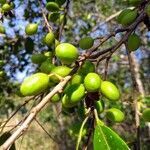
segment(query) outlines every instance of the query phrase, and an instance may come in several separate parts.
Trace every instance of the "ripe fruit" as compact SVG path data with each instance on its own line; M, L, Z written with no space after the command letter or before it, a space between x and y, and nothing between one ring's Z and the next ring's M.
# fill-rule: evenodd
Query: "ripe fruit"
M49 83L49 76L47 74L41 73L38 73L34 74L24 79L23 83L21 85L20 89L21 93L25 96L29 96L36 95L42 92L48 87Z
M5 29L1 24L0 27L0 33L5 34Z
M55 37L53 33L54 32L49 32L45 37L45 43L49 46L50 46L54 43L55 39Z
M146 108L143 112L142 115L143 119L147 122L150 122L150 108Z
M83 85L84 84L79 84L81 85L70 85L67 91L66 92L66 93L63 98L62 101L63 106L66 107L72 107L76 105L77 105L78 102L81 101L85 94L85 89Z
M11 5L10 5L6 3L2 6L2 10L5 12L7 12L11 10Z
M127 46L127 47L129 51L133 51L137 50L140 46L141 44L141 40L138 35L134 33L135 34L133 34L128 37Z
M141 0L128 0L129 4L134 5L132 6L136 6L140 4L141 2Z
M108 109L106 113L106 116L110 121L115 122L120 122L124 121L125 117L124 113L118 109L114 108L110 108L112 109Z
M78 72L80 73L78 74L86 75L91 72L95 72L95 66L91 61L87 60L86 60L81 67Z
M57 93L51 98L51 102L56 103L54 102L59 102L60 100L60 94Z
M145 10L148 16L150 17L150 4L146 6Z
M79 47L83 49L88 49L92 47L94 43L94 39L90 37L86 37L82 38L79 42Z
M27 25L25 29L26 34L28 35L32 35L37 33L38 28L38 24L32 23L31 23Z
M135 20L137 16L137 10L132 10L130 11L129 9L127 10L122 11L118 17L118 22L122 24L123 26L127 26L133 23Z
M98 113L99 114L103 112L104 108L104 104L103 100L97 100L99 101L95 101L94 104L95 107Z
M107 98L110 100L115 101L119 100L120 96L120 93L117 87L112 83L108 81L103 81L101 84L100 89L101 93Z
M42 63L40 67L41 72L48 74L50 74L50 73L52 70L53 69L56 67L51 63L52 62L48 59Z
M59 5L57 3L53 2L49 2L46 4L46 8L47 10L52 12L59 11Z
M72 76L71 83L72 84L81 84L83 81L83 76L79 74L75 74Z
M67 74L68 76L71 71L71 69L69 67L65 66L58 66L54 68L51 70L51 73L55 74L53 75L50 77L50 80L56 83L60 81L59 80L57 76L54 75L56 74L57 75L63 77L67 76Z
M101 82L102 81L98 74L94 73L88 73L84 80L84 85L87 91L90 92L95 92L99 90Z
M33 54L31 58L31 61L36 64L40 64L46 60L47 58L45 55L41 54Z
M77 60L79 53L78 55L78 51L77 48L72 45L73 44L66 43L62 43L58 45L55 50L56 56L63 62L61 63L68 64L72 64L75 60L76 62L76 58Z

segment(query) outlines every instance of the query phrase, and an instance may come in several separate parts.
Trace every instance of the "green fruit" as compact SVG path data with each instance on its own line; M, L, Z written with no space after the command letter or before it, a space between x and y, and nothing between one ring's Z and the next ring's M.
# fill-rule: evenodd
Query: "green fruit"
M123 11L121 15L120 13L120 20L118 19L120 23L124 26L127 26L133 23L136 19L137 15L138 15L137 10L130 10L132 11L127 10L126 13L124 12Z
M150 108L146 108L143 112L142 115L143 119L147 122L150 122Z
M94 39L90 37L86 37L82 38L79 42L79 47L83 49L88 49L92 47L94 43Z
M61 43L59 41L55 39L55 47L56 47Z
M51 70L52 75L53 73L54 75L51 76L50 79L52 81L56 83L60 81L59 80L57 76L55 76L55 73L57 75L61 77L66 77L68 75L70 75L68 74L72 71L71 70L69 67L65 66L58 66L54 68Z
M120 122L124 121L125 117L124 113L118 109L114 108L112 108L108 110L107 109L106 116L110 121L115 122Z
M45 37L45 44L46 42L47 46L51 46L54 42L55 41L55 37L53 33L54 32L49 32Z
M51 98L51 102L55 103L60 101L60 94L57 93Z
M51 60L52 58L52 52L45 52L44 54L47 58Z
M38 73L34 74L24 79L23 83L21 85L20 89L21 93L25 96L29 96L36 95L42 92L48 87L49 83L49 76L47 74L41 73Z
M0 71L0 76L1 78L5 76L7 74L3 71Z
M98 74L94 73L88 73L84 80L84 85L87 91L90 92L95 92L99 90L101 83L102 80L101 79Z
M112 83L108 81L103 81L101 84L100 88L100 92L107 98L110 100L115 101L119 100L120 96L120 93L117 87Z
M83 76L79 74L75 74L72 76L71 83L72 84L79 84L83 83Z
M56 22L59 18L60 17L60 13L56 12L53 13L48 15L48 20L52 22Z
M48 74L51 74L49 73L53 70L52 69L56 68L55 67L51 62L49 59L45 61L41 64L40 68L41 72Z
M118 17L117 19L118 23L120 23L121 25L122 18L127 14L133 11L130 9L126 9L122 11L121 12Z
M85 89L83 85L84 84L79 84L81 85L70 85L70 86L66 92L66 93L63 98L62 101L62 105L65 107L71 107L76 106L79 101L81 101L85 94Z
M128 0L129 4L134 5L132 6L136 6L140 4L142 0Z
M62 5L67 1L65 0L55 0L57 4L61 6Z
M3 3L2 10L5 12L7 12L11 10L11 5L10 5L6 3L4 5Z
M71 136L78 137L79 133L82 123L80 122L75 122L77 123L73 123L69 128L69 135ZM87 133L87 129L85 125L84 128L83 128L81 136L84 137Z
M25 29L26 34L29 35L33 35L37 33L38 28L38 24L32 23L31 23L27 25Z
M0 0L0 4L5 4L6 2L6 0Z
M150 17L150 4L146 6L145 10L148 16Z
M72 45L73 44L66 43L62 43L58 45L55 50L56 56L63 62L61 63L67 64L71 64L77 60L79 53L78 55L78 51L77 48Z
M46 4L46 8L47 10L52 12L59 11L59 5L57 3L53 2L49 2Z
M41 54L33 54L31 58L31 61L36 64L40 64L46 60L47 58L45 55Z
M103 112L104 110L104 104L103 100L97 100L99 101L95 101L94 104L95 107L98 113L99 114Z
M64 14L61 14L59 18L59 22L61 25L64 21L64 24L66 24L67 20Z
M128 37L127 46L127 47L129 51L133 51L137 50L140 46L141 44L141 40L138 35L134 33L135 34L133 34Z
M95 72L95 65L91 62L92 61L86 60L78 71L78 73L83 75L84 76L91 72Z
M5 30L4 26L1 26L0 24L0 33L5 34L6 31Z

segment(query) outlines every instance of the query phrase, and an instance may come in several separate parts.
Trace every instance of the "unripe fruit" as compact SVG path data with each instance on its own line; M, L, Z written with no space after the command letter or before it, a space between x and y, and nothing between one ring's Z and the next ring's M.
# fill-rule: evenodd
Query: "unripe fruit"
M129 51L133 51L137 50L140 46L141 44L141 40L138 35L134 33L135 34L133 34L128 37L127 46L127 47Z
M144 121L149 122L150 122L150 108L147 108L143 111L142 116L144 120Z
M95 65L91 62L92 61L86 60L78 71L80 73L78 74L86 75L91 72L95 72Z
M92 47L94 43L94 39L90 37L86 37L82 38L79 42L79 47L83 49L88 49Z
M66 93L63 98L62 101L63 106L66 107L72 107L76 105L77 105L78 102L81 101L85 94L85 89L83 85L84 84L79 84L81 85L70 85L70 86L66 92Z
M106 116L110 121L115 122L119 122L117 123L124 121L125 117L124 113L118 109L114 108L112 108L108 110L107 109Z
M60 94L57 93L51 98L51 102L55 103L60 101Z
M57 76L55 76L55 73L57 75L61 77L66 77L68 75L70 75L68 74L72 71L71 70L69 67L65 66L58 66L54 68L51 70L52 75L53 73L54 75L51 76L50 79L52 81L56 83L60 81L59 80Z
M31 23L27 25L25 29L26 34L28 35L32 35L37 33L38 28L38 24L32 23Z
M6 0L0 0L0 4L5 4L6 2Z
M33 54L31 57L31 61L36 64L40 64L46 60L47 58L45 55L41 54Z
M128 0L129 4L134 5L132 6L136 6L140 4L142 0Z
M55 50L56 56L63 62L61 63L67 64L71 64L77 60L79 53L78 55L78 51L77 48L72 45L73 44L66 43L62 43L58 45Z
M52 58L52 52L45 52L44 54L47 58L51 60Z
M150 17L150 4L146 6L145 10L148 16Z
M119 100L120 96L120 93L117 87L112 83L108 81L103 81L101 84L100 88L100 92L107 98L110 100L115 101Z
M90 92L95 92L99 90L101 82L102 81L98 74L94 73L91 73L87 74L87 75L84 80L84 85L87 91Z
M46 8L47 10L52 12L59 11L59 5L57 3L53 2L49 2L46 4Z
M52 13L48 15L48 20L52 22L56 22L59 18L60 17L60 13L56 12Z
M11 5L10 5L6 3L2 6L2 10L5 12L7 12L11 10Z
M5 28L4 27L0 25L0 33L5 34Z
M60 43L56 38L55 41L55 47L57 47Z
M120 23L124 26L127 26L131 24L136 20L137 14L137 10L133 10L129 11L129 10L125 12L125 9L119 16L118 18L120 19L118 19Z
M53 33L54 32L49 32L45 37L45 44L46 42L47 46L51 46L54 42L55 41L55 37Z
M95 101L94 104L95 107L98 113L99 114L103 112L104 110L104 104L103 100L97 100L99 101Z
M72 84L81 84L83 81L83 76L79 74L75 74L72 76L71 83Z
M5 76L7 74L3 71L0 71L0 76L1 78Z
M55 67L51 62L49 59L45 61L41 64L40 68L41 72L48 74L51 74L49 73L53 70L52 69L56 68Z
M42 92L48 87L49 83L49 76L47 74L41 73L38 73L34 74L24 79L23 83L21 85L20 89L21 93L25 96L29 96L36 95Z

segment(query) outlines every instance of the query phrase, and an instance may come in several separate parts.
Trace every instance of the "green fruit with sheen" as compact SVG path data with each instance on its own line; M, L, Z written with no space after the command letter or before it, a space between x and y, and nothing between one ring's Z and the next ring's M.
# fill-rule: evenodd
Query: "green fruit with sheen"
M52 12L59 11L59 5L57 3L53 2L49 2L46 4L46 8L47 10Z
M56 93L51 99L51 102L55 103L60 101L61 99L60 94Z
M144 121L149 122L150 122L150 108L147 108L143 111L142 116L144 120Z
M62 101L62 105L65 107L72 107L77 105L79 101L81 101L83 98L85 94L85 89L83 85L84 84L79 84L81 85L70 85L67 91L66 92L66 93L63 98Z
M47 60L42 63L40 67L41 72L48 74L50 74L50 73L55 67L48 58Z
M150 18L150 4L146 6L145 11Z
M41 73L38 73L34 74L24 79L23 83L21 85L20 89L21 93L25 96L29 96L36 95L42 92L48 87L49 83L49 76L47 74Z
M55 38L54 34L52 33L54 32L49 32L45 37L45 42L47 46L52 46L50 45L54 44Z
M95 66L91 61L87 60L86 60L78 71L78 73L84 76L91 72L95 72Z
M97 100L99 101L95 101L94 104L95 107L98 113L99 114L103 112L104 110L104 101L102 100Z
M88 49L92 47L94 43L94 39L90 37L86 37L82 38L79 42L79 47L83 49Z
M2 10L5 12L7 12L11 10L12 9L11 5L10 5L6 3L2 5Z
M119 123L124 121L125 117L124 113L120 110L115 108L110 108L112 109L108 109L106 113L106 116L110 121Z
M55 73L57 75L61 77L67 77L65 76L69 75L70 71L71 73L71 68L70 68L66 66L58 66L54 68L51 70L52 75L53 73L54 75L51 76L50 79L52 81L56 83L60 81L59 80L57 76L55 76Z
M0 25L0 33L5 34L6 30L5 30L4 26Z
M75 84L79 84L83 83L84 78L83 77L82 75L78 74L74 74L71 79L71 81L70 81L72 85Z
M62 43L58 45L55 50L56 56L61 60L63 64L71 64L76 61L79 55L78 52L77 48L72 45L73 44L66 43Z
M107 98L110 100L115 101L119 100L120 96L120 93L117 87L112 83L108 81L103 81L101 84L100 88L100 92Z
M95 73L88 73L84 80L84 85L87 91L90 92L95 92L99 90L100 86L102 81L99 75Z
M35 64L40 64L46 60L47 58L45 55L41 54L33 54L31 57L31 61Z
M25 33L28 35L33 35L37 33L38 28L38 24L32 23L28 24L25 28Z
M0 4L5 4L6 2L6 0L0 0Z
M141 40L138 35L134 33L135 34L133 34L128 37L127 46L127 47L129 51L133 51L137 50L140 46L141 44Z
M129 4L135 6L139 5L142 1L143 0L128 0Z

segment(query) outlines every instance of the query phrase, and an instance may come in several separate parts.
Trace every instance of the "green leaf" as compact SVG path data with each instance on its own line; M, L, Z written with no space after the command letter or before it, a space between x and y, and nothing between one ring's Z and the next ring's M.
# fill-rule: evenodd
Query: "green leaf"
M112 130L108 127L104 125L98 124L97 125L94 132L94 138L93 142L94 146L94 150L101 150L99 149L106 150L129 150L129 148L125 142L120 138L118 134L117 134Z
M0 146L4 144L4 143L11 135L11 133L10 132L6 132L0 136ZM14 142L9 149L10 150L16 150Z

